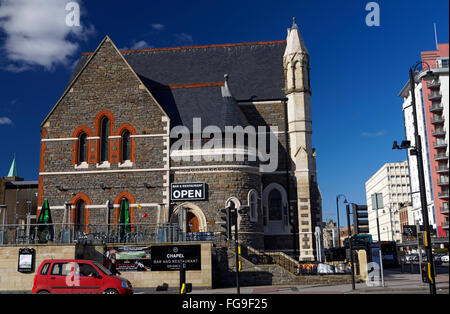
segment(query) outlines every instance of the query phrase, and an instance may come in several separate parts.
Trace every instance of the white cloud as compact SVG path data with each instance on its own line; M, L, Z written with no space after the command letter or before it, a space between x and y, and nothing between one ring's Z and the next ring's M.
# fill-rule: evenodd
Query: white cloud
M78 50L79 46L76 40L85 40L95 32L93 25L76 27L71 27L66 25L66 15L71 12L65 10L68 0L4 0L0 2L0 31L6 35L6 39L3 46L1 47L10 63L6 65L2 64L2 68L9 71L17 72L26 71L37 65L42 66L50 71L57 64L70 65L70 57ZM81 5L81 0L75 1ZM83 11L81 8L81 16Z
M10 118L6 117L0 117L0 125L12 125L12 120Z
M151 25L153 29L158 30L160 30L164 28L165 26L165 25L157 23Z
M188 34L183 32L184 33L175 34L174 36L178 44L191 44L193 43L193 39L192 35Z
M128 46L120 48L120 50L130 50L147 49L153 48L155 47L151 45L146 42L147 41L142 40L141 41L135 42L133 43L131 47L128 47Z
M381 131L377 131L379 132L372 132L374 133L368 132L364 132L360 135L367 137L377 137L382 136L387 132Z

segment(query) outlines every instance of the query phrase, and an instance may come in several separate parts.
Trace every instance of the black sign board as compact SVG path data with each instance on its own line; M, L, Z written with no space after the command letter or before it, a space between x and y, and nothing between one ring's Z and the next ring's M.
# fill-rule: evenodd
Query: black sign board
M207 187L206 183L171 183L171 201L208 201L208 194Z
M34 272L35 262L35 251L32 247L31 249L27 248L21 248L23 249L19 249L18 262L18 272L25 273L32 273Z
M152 246L151 251L152 252L151 267L152 271L179 271L182 263L186 264L186 270L201 270L201 245L169 245L167 246Z
M404 225L403 228L403 235L406 236L417 237L417 229L416 225ZM429 228L431 229L430 232L431 235L436 235L436 230L433 228ZM425 227L424 225L420 225L420 232L421 232L425 231Z

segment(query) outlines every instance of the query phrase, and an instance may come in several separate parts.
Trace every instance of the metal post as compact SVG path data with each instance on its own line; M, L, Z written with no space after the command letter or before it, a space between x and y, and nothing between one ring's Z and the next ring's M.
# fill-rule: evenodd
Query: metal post
M337 223L338 239L338 247L341 247L340 230L340 226L339 209L339 196L340 196L339 194L336 198L337 212Z
M380 269L380 274L382 282L382 286L384 287L385 286L384 279L384 275L383 264L381 246L381 238L379 222L378 207L378 198L376 194L375 195L375 205L376 213L377 231L378 237L379 251Z
M347 215L348 235L350 255L351 272L352 280L352 290L355 290L355 285L354 266L353 254L352 245L352 236L350 218L350 208L349 204L346 205Z
M240 271L239 267L240 265L239 259L240 249L238 241L238 216L237 207L236 209L234 205L234 212L233 216L235 229L235 245L236 265L236 280L237 294L240 294L239 273Z
M423 263L422 256L422 251L420 243L420 224L417 220L416 222L417 244L417 248L419 260L419 270L420 277L421 279L422 277L422 261ZM422 279L421 280L422 284L423 283Z
M418 130L416 107L415 94L415 84L413 70L414 69L410 68L410 83L411 95L413 111L414 127L415 131L415 149L418 171L419 178L420 196L421 201L422 215L424 223L425 230L424 239L425 247L427 258L427 262L429 277L429 284L430 294L436 294L435 277L433 262L432 248L431 235L428 214L426 195L424 173L422 155L422 148L421 139Z

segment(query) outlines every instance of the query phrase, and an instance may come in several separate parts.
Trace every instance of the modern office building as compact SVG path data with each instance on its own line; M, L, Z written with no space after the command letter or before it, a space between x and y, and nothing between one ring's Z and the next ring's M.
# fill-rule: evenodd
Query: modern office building
M436 51L425 51L421 53L422 70L416 77L415 91L417 119L419 134L422 141L422 147L423 165L425 177L426 193L430 222L436 230L439 237L448 237L448 211L449 189L448 145L449 117L449 44L438 44ZM410 169L412 200L409 223L414 225L416 221L422 223L422 218L416 157L408 153L408 158ZM403 98L403 108L406 138L414 147L414 128L411 101L410 85L408 81L398 96ZM430 70L433 72L434 78L429 81L424 79L425 73Z
M380 235L380 241L393 241L400 242L402 239L401 235L400 208L410 200L410 188L408 166L408 161L403 162L387 163L380 168L365 184L367 202L369 217L369 232L375 241L378 241L377 216L377 212L375 206L372 201L372 195L381 194L382 196L378 198L382 204L378 204L378 216Z

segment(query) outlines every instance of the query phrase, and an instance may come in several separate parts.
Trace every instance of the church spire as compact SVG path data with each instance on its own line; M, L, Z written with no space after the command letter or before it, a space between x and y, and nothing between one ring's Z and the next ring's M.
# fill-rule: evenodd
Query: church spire
M14 158L11 165L8 175L8 177L18 177L18 173L16 161L15 157L15 153L14 155Z
M302 53L309 54L300 32L296 23L296 19L294 16L293 20L293 24L291 29L288 29L287 43L285 52L284 56L292 55L298 53Z

